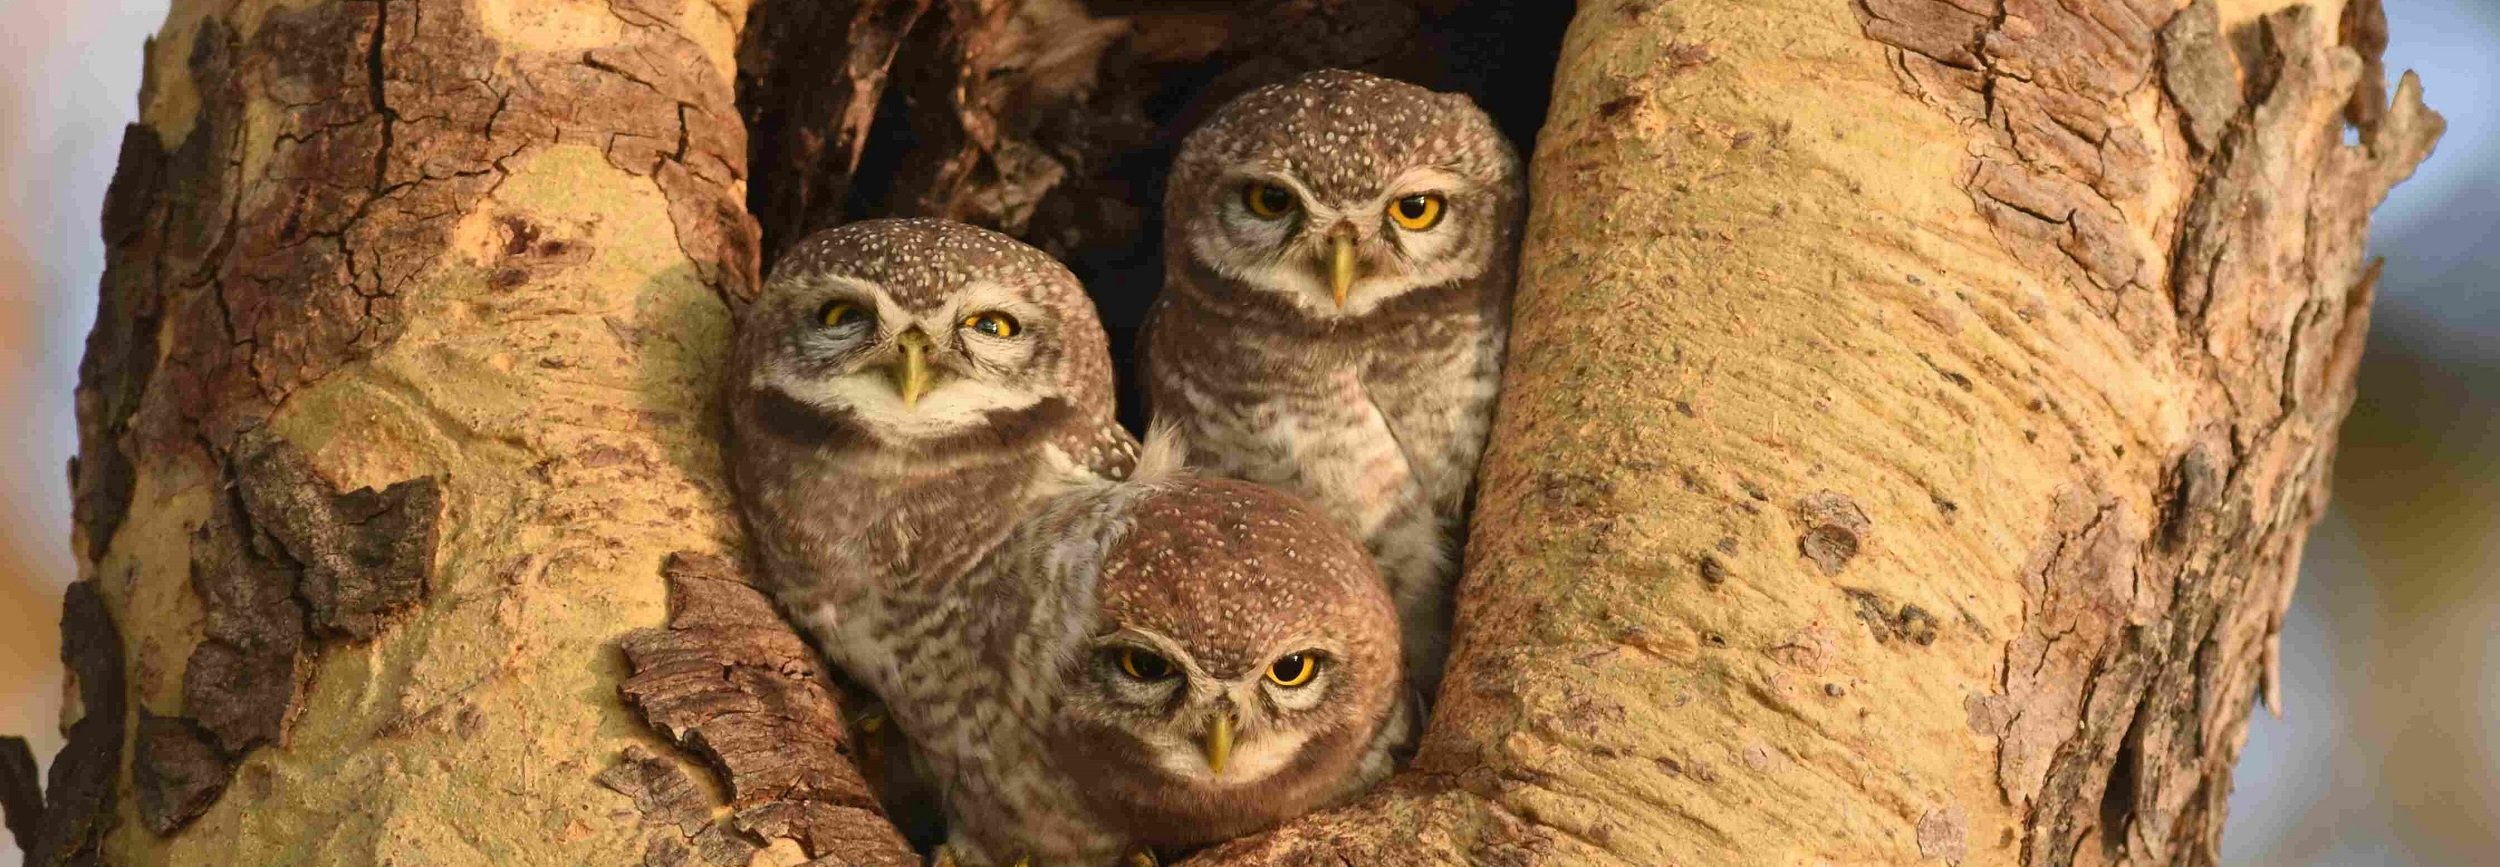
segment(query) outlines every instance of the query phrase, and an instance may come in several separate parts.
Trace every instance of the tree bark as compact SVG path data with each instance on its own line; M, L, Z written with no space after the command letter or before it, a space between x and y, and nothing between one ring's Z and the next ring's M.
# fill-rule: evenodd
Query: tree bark
M1120 334L1160 283L1153 198L1177 138L1224 97L1314 66L1355 66L1474 93L1535 153L1531 223L1501 414L1483 473L1450 679L1414 768L1360 802L1198 855L1193 863L2212 863L2249 701L2270 679L2275 635L2351 391L2375 273L2361 262L2368 210L2427 153L2441 126L2412 81L2383 93L2377 2L1650 0L1584 3L1553 54L1559 7L1426 0L781 2L618 0L602 4L176 0L103 216L110 258L80 385L81 454L72 471L83 574L63 618L78 717L40 805L24 761L0 761L0 798L35 863L914 863L864 784L825 673L742 577L712 398L731 307L751 293L761 258L812 228L869 214L937 214L1005 228L1071 260Z
M747 142L734 99L734 59L744 0L625 0L596 4L181 0L150 47L141 121L128 129L103 220L110 256L78 391L82 454L72 470L83 572L66 615L67 655L82 697L40 821L28 819L30 863L453 864L685 863L700 857L791 863L840 848L861 864L913 861L845 761L760 768L756 755L831 756L841 745L839 718L804 646L721 632L705 617L743 602L717 561L668 555L736 552L711 398L733 300L753 291L758 231L743 206ZM699 666L743 703L675 702L643 716L619 699L631 634L650 682ZM705 653L674 653L670 637L719 637ZM35 806L11 797L12 825Z
M2275 643L2308 526L2322 509L2336 427L2350 403L2375 271L2362 265L2367 212L2426 155L2441 126L2409 74L2388 105L2377 60L2385 24L2374 1L2337 5L1903 0L1633 3L1584 4L1568 39L1534 166L1534 203L1501 413L1484 472L1451 678L1414 771L1365 805L1232 848L1221 863L1436 862L2213 864L2232 770L2253 696L2271 689Z

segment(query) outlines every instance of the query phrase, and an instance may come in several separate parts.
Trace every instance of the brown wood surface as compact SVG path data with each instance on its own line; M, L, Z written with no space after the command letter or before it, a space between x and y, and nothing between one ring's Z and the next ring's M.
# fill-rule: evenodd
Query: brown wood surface
M1008 230L1072 262L1121 340L1161 280L1155 195L1178 138L1224 98L1312 67L1353 66L1474 93L1534 155L1533 208L1504 400L1482 483L1450 681L1414 767L1360 802L1194 856L1203 864L2211 864L2250 703L2270 688L2279 623L2350 397L2375 271L2362 260L2369 209L2425 156L2441 128L2412 80L2383 88L2377 3L2264 0L1602 0L1579 5L1382 0L948 0L515 2L179 0L159 37L103 216L109 263L78 389L81 451L72 473L82 570L63 627L79 703L45 798L30 798L31 763L1 762L11 822L37 863L909 864L913 857L871 796L833 684L742 576L712 397L729 319L774 251L810 229L872 214L946 215Z

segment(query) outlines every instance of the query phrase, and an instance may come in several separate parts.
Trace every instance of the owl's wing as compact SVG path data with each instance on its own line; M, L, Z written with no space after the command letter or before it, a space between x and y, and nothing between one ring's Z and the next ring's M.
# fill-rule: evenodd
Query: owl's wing
M1443 522L1458 523L1471 511L1476 463L1482 458L1498 392L1501 338L1487 339L1492 350L1480 352L1472 368L1433 371L1385 370L1367 366L1360 379L1364 398L1385 427L1434 514Z
M1137 465L1139 450L1138 440L1113 418L1106 416L1075 434L1077 441L1071 443L1070 453L1078 465L1107 480L1127 479Z
M1036 721L1049 713L1052 697L1061 693L1060 681L1091 629L1101 571L1111 547L1127 528L1126 514L1135 498L1128 483L1096 481L1070 488L1019 527L1010 545L1011 583L1026 594L1025 605L1015 606L1017 622L998 624L986 651L1003 665L1009 699L1018 718Z
M1386 433L1401 465L1409 490L1421 494L1426 501L1430 500L1433 479L1429 476L1436 467L1432 459L1438 456L1420 450L1425 441L1419 435L1419 429L1430 421L1423 413L1397 411L1417 402L1395 399L1397 395L1384 395L1382 385L1367 377L1357 376L1355 394L1361 401L1360 408L1367 411Z
M1141 445L1121 432L1131 466L1118 478L1074 476L1017 528L1005 549L1003 567L1012 573L1006 583L1023 597L1001 607L1015 611L1016 622L996 624L985 650L1007 663L1009 690L1018 712L1029 720L1048 712L1050 698L1060 692L1060 680L1095 628L1102 569L1111 551L1130 528L1140 500L1165 485L1185 477L1186 445L1174 429L1159 424Z

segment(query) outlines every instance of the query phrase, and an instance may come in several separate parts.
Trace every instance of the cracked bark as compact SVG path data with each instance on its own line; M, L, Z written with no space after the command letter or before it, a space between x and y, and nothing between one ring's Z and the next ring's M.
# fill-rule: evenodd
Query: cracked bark
M2336 427L2349 403L2374 273L2361 261L2368 210L2424 157L2441 127L2409 77L2388 102L2367 82L2384 24L2366 0L2351 7L2149 2L1870 0L1849 6L1801 1L1583 4L1566 47L1535 165L1535 200L1500 422L1484 472L1452 676L1413 775L1363 805L1227 849L1219 863L1432 862L2173 864L2213 863L2244 721L2266 678L2307 527L2320 511ZM1677 63L1693 44L1709 47L1706 64Z
M109 262L78 395L81 455L72 468L81 569L70 625L92 610L109 639L73 630L69 651L86 698L48 800L7 799L40 863L591 863L733 849L784 852L799 835L772 826L660 834L600 775L621 760L703 779L702 759L651 733L614 692L626 673L614 643L629 629L663 624L667 600L658 567L671 550L733 551L708 404L729 304L753 291L757 229L743 207L746 142L734 100L733 55L746 4L625 0L582 6L380 0L301 2L178 2L148 52L141 121L128 129L104 220ZM863 837L884 825L854 816Z
M771 603L729 560L692 553L678 553L665 566L673 614L667 627L629 633L622 645L634 674L619 687L643 718L677 745L702 754L728 784L730 816L708 823L709 803L693 801L665 824L704 823L731 837L749 836L792 839L808 857L838 859L833 863L911 867L920 861L887 821L859 770L853 740L835 693L811 647L785 625ZM643 799L684 788L668 776L674 769L646 755L628 757L634 769L602 782ZM698 863L746 864L745 850ZM659 831L662 843L677 831Z
M2249 700L2267 686L2276 632L2350 391L2375 273L2361 261L2368 209L2425 155L2440 126L2413 83L2379 85L2385 25L2374 2L2182 4L2165 0L1612 0L1562 8L1437 0L850 0L832 3L630 0L591 4L179 1L158 40L102 219L109 260L78 392L81 450L71 469L82 570L64 624L81 706L45 799L21 762L0 761L0 799L39 863L905 863L911 858L868 794L824 673L741 579L710 400L728 317L772 251L813 227L879 213L948 215L1009 230L1069 260L1124 335L1160 282L1154 193L1178 137L1223 98L1318 65L1354 66L1475 93L1534 156L1534 202L1506 394L1481 488L1451 681L1413 769L1359 802L1194 856L1196 864L1647 863L2211 863Z

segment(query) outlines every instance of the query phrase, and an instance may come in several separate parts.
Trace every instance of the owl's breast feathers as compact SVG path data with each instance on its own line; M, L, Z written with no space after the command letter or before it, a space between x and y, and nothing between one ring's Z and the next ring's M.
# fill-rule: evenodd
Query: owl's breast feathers
M1180 423L1211 466L1259 481L1299 488L1321 500L1332 498L1286 475L1305 474L1315 439L1382 436L1436 512L1454 509L1463 498L1489 419L1505 338L1492 275L1398 298L1368 316L1326 321L1310 319L1201 267L1176 268L1144 335L1148 388L1157 415ZM1322 469L1337 483L1379 488L1366 470ZM1372 447L1319 450L1372 454ZM1271 472L1260 469L1262 462L1281 465Z

